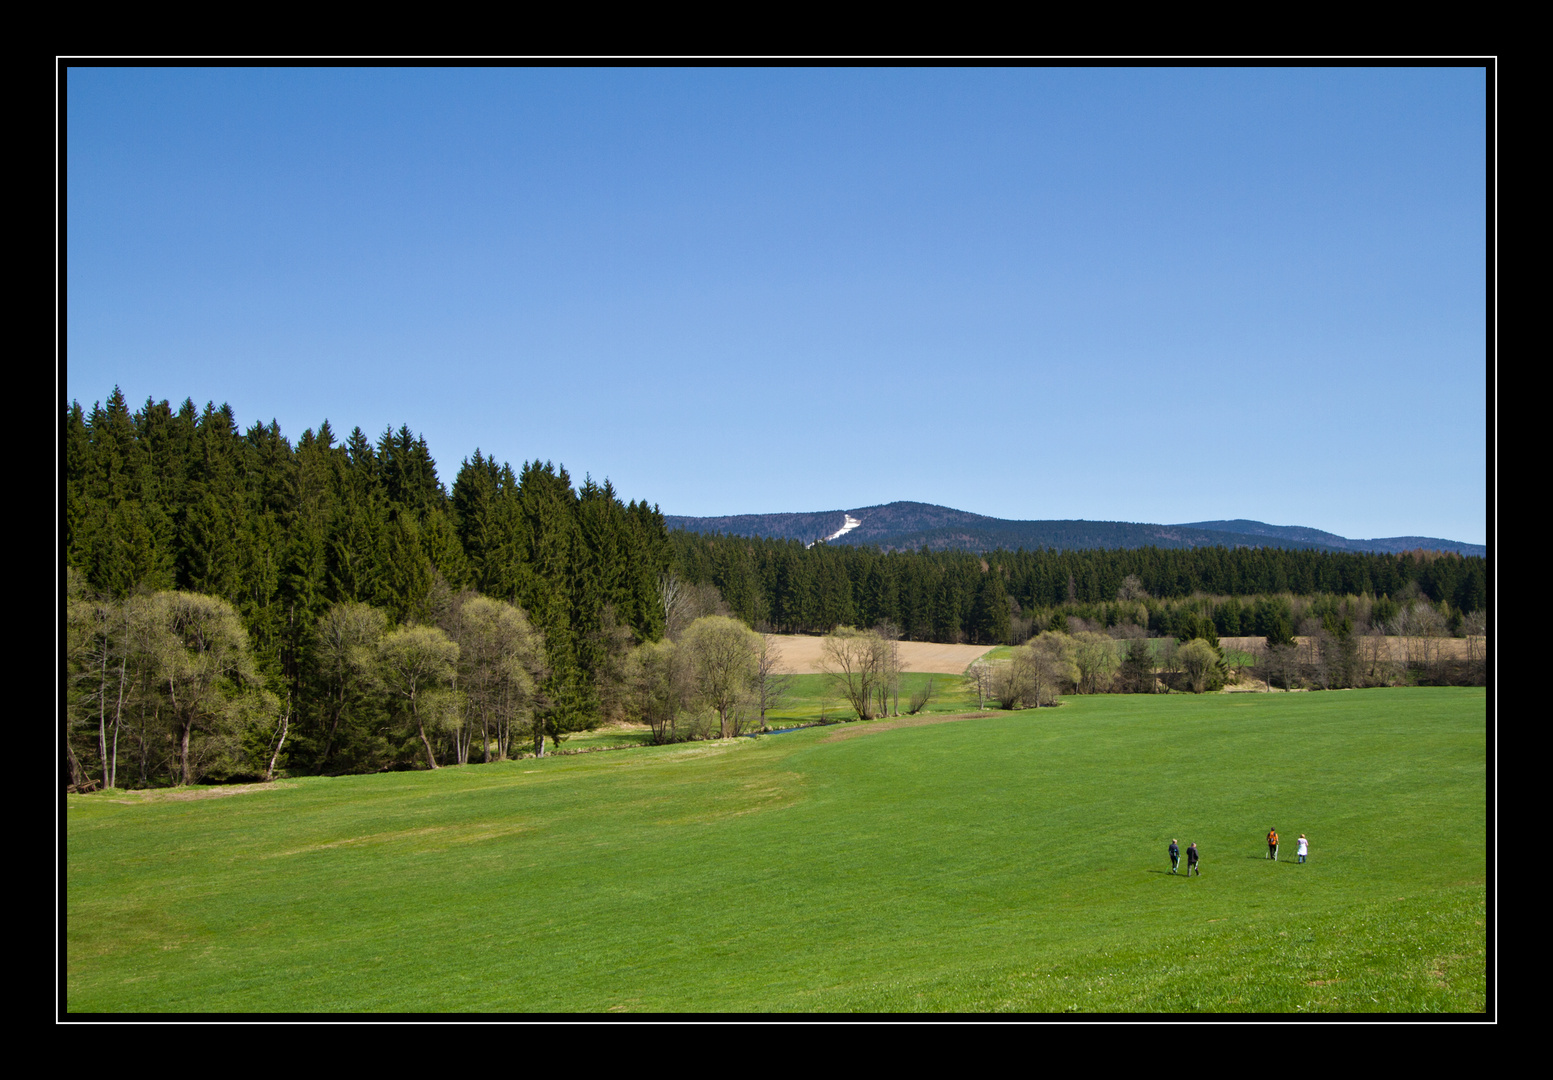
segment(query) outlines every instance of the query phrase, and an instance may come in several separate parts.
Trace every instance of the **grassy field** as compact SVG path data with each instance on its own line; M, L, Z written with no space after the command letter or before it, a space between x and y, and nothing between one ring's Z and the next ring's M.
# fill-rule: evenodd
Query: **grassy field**
M1480 688L1415 688L1296 694L1074 698L1055 709L895 728L890 721L823 727L764 737L375 776L297 780L222 796L219 788L141 796L117 792L68 798L66 995L70 1012L244 1011L663 1012L690 1011L1473 1012L1485 1009L1485 694ZM1203 877L1169 876L1165 849L1172 836L1203 851ZM1281 862L1268 863L1262 838L1271 825L1287 840ZM1309 834L1311 861L1295 864L1292 839Z
M768 712L766 727L778 730L824 722L840 722L855 718L854 712L836 688L835 680L831 676L820 674L789 675L788 691L781 704ZM905 672L899 675L899 709L903 714L909 709L912 695L931 681L932 695L920 713L927 716L959 713L978 709L979 702L960 675ZM593 731L579 732L565 736L562 752L644 746L651 743L651 731L646 725L617 725ZM758 717L751 716L746 720L749 730L758 730ZM716 731L717 725L714 713L706 717L708 729Z

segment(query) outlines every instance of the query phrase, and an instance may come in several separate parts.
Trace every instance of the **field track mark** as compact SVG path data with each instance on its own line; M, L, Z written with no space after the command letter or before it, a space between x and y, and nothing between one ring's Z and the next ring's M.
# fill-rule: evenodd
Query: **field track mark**
M871 721L852 725L841 731L832 734L819 741L824 742L839 741L863 735L882 732L901 728L922 726L950 722L995 717L998 713L982 711L969 713L896 718L888 721Z
M190 788L150 789L136 793L130 798L115 798L106 800L125 805L131 805L154 801L186 801L215 798L295 787L296 783L280 782Z
M377 844L412 839L428 838L447 844L478 842L525 831L526 824L486 824L455 826L435 826L371 834L315 844L296 849L268 854L265 858L289 856L363 844Z
M796 804L804 796L804 778L801 773L790 771L764 775L757 779L741 784L738 789L714 797L713 803L697 813L665 820L666 825L679 825L698 824L751 814L786 808Z

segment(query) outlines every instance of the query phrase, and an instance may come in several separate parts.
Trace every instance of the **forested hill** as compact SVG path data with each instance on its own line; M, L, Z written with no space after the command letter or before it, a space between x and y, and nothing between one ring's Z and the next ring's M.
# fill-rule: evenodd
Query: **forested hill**
M1412 550L1447 551L1463 555L1486 556L1486 546L1418 536L1356 540L1308 527L1274 525L1243 519L1169 525L1079 520L1005 520L924 503L900 501L889 504L823 512L693 517L665 515L665 525L671 529L757 538L790 539L809 544L839 532L849 517L862 522L832 542L877 547L883 550L956 550L977 552L1048 549L1063 550L1224 547L1265 547L1314 550L1395 553Z
M1191 523L1176 528L1209 530L1252 538L1264 543L1283 540L1285 546L1362 552L1395 553L1418 550L1451 552L1466 556L1487 556L1487 546L1432 537L1410 536L1364 539L1350 539L1316 529L1294 526L1275 526L1252 520L1239 519L1228 521L1211 521Z
M844 525L845 515L842 510L817 512L732 515L719 517L692 517L665 515L665 524L668 529L711 534L799 541L807 545L834 533Z

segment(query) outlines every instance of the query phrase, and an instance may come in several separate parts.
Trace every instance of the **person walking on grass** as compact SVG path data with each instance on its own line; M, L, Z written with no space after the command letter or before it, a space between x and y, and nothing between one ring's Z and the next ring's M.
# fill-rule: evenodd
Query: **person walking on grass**
M1177 840L1172 839L1169 846L1169 852L1172 868L1171 873L1176 875L1178 868L1180 856L1180 851Z
M1297 862L1301 864L1305 863L1308 853L1308 841L1304 834L1300 834L1298 839L1297 854Z
M1188 877L1195 871L1200 877L1199 855L1195 841L1187 849Z
M1279 842L1278 836L1275 830L1270 829L1267 837L1268 849L1268 858L1274 861L1277 861L1278 846Z

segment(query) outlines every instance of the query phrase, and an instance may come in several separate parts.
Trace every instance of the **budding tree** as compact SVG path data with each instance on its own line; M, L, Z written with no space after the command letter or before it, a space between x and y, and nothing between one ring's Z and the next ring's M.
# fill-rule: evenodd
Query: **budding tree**
M995 691L995 670L993 665L982 659L976 659L965 670L964 675L968 688L978 696L978 710L984 708L986 698L993 695Z
M1178 652L1178 659L1190 685L1194 693L1202 693L1220 663L1219 651L1202 638L1195 638L1180 645Z
M167 700L176 743L181 784L193 783L197 770L192 738L197 732L217 741L233 733L240 719L240 695L244 685L257 683L257 674L248 650L248 636L235 609L221 598L186 592L162 592L153 597L151 615L153 629L150 644L154 651L156 679Z
M412 626L395 630L383 638L377 649L376 677L384 690L403 704L409 720L422 741L430 768L439 768L427 731L428 724L434 728L445 718L448 702L437 692L448 688L455 675L460 653L460 647L439 627Z
M674 741L679 714L689 706L693 693L688 651L683 650L672 641L667 639L657 642L646 642L634 649L626 666L625 680L629 713L650 726L654 743L660 744Z
M1079 693L1090 694L1108 689L1119 664L1115 641L1107 635L1090 631L1076 634L1073 658L1079 670Z
M749 696L757 675L759 654L763 644L762 639L739 620L721 616L705 616L692 623L685 632L681 643L688 654L692 685L698 698L717 712L723 739L738 735L738 706Z
M859 719L872 719L875 714L875 692L883 677L881 667L884 661L884 643L875 631L861 631L851 627L839 627L823 639L821 647L821 670L831 677L837 690L853 709Z
M770 635L762 635L762 645L757 658L756 673L752 691L754 704L759 713L761 729L765 729L767 712L783 703L790 690L793 676L784 673L781 650L775 638Z
M1005 707L1037 707L1055 704L1064 687L1079 682L1079 670L1073 659L1076 642L1064 633L1048 632L1034 637L1025 645L1014 649L998 697Z
M520 720L534 709L538 686L547 673L543 633L534 628L523 611L512 604L468 593L455 602L446 621L448 630L459 647L458 668L459 686L466 698L470 721L469 736L477 724L482 736L483 760L490 761L493 743L499 760L505 760ZM461 750L460 759L467 759L467 746Z

